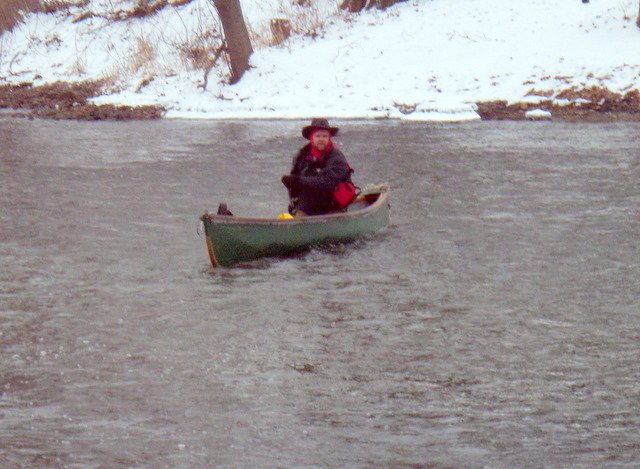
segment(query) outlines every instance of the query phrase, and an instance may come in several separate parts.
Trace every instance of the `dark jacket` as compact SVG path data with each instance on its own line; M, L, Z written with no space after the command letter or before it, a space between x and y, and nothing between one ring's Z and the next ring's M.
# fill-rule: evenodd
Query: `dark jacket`
M316 160L310 155L311 145L307 143L298 153L294 159L290 175L300 176L299 183L288 191L292 200L293 208L298 209L309 215L316 215L328 213L338 209L332 194L338 183L345 181L351 181L351 170L343 153L334 146L328 153Z

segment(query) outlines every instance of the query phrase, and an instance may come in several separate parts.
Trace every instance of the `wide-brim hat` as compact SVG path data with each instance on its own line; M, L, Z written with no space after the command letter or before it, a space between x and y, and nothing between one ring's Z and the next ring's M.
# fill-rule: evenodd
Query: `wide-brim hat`
M304 138L309 139L311 134L314 130L325 130L330 132L331 136L335 136L338 132L339 129L336 127L331 127L327 119L323 118L313 118L310 125L306 126L302 129L302 134Z

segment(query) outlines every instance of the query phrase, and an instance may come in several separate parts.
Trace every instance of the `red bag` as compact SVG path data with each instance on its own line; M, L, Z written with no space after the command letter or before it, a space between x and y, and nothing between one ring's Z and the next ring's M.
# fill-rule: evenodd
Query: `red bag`
M355 185L349 181L344 182L340 182L336 188L333 192L333 196L334 200L339 208L342 209L346 207L356 198L357 194L357 190Z

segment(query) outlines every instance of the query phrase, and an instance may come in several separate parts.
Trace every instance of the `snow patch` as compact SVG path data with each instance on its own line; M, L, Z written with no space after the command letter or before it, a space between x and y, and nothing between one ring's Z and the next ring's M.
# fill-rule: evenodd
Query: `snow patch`
M525 117L528 119L535 120L542 120L551 119L552 117L552 113L546 110L540 109L534 109L530 110L525 113Z

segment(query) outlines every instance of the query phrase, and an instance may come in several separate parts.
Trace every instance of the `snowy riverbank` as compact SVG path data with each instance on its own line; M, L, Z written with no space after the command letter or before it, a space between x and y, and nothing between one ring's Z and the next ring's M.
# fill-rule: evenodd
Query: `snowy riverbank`
M404 2L385 11L371 10L355 15L340 11L335 0L316 1L311 12L283 4L288 2L247 0L241 2L255 42L251 68L237 85L225 84L227 70L220 66L210 73L206 90L202 88L204 73L182 55L187 44L206 43L205 30L216 14L208 0L196 0L167 8L148 17L114 21L96 15L78 20L85 12L104 13L115 1L93 0L83 7L74 7L63 13L30 15L23 24L0 38L0 85L31 82L35 85L65 81L99 80L105 84L93 104L152 105L165 108L167 117L208 118L301 118L322 115L338 118L394 118L431 121L480 119L479 103L504 101L497 106L531 118L550 118L564 108L613 111L607 96L618 102L626 114L640 113L640 100L636 99L640 88L640 31L635 24L638 2L630 0L605 0L584 4L579 1L533 0L516 4L495 0L441 0ZM320 35L295 35L280 46L259 45L268 42L268 19L286 15Z

